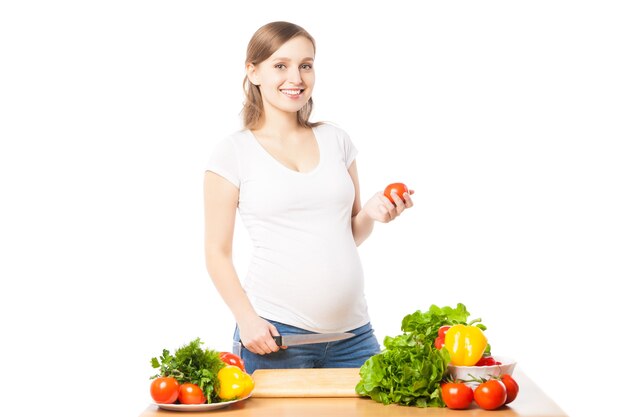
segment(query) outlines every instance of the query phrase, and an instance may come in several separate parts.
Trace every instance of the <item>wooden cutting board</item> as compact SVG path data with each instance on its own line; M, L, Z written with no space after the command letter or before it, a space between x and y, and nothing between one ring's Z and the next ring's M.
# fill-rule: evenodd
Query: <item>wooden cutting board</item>
M255 386L252 393L252 397L356 397L360 396L355 392L355 387L360 380L359 368L320 368L318 369L287 369L257 370L253 372L252 376L255 382Z

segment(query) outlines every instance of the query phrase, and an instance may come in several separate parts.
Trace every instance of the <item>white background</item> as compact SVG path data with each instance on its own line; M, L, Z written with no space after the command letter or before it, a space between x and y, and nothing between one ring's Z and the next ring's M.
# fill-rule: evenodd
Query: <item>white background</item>
M390 224L376 226L373 236L360 247L371 316L379 339L399 334L402 317L418 309L461 302L488 326L487 334L495 354L507 355L571 416L613 414L617 408L610 398L620 395L623 370L622 293L616 286L626 276L625 60L626 16L618 1L283 2L269 0L250 2L168 1L45 2L9 1L0 5L0 165L1 389L2 407L13 415L34 415L33 408L66 415L138 416L149 403L150 358L200 336L213 349L229 350L234 321L213 288L204 266L202 184L204 163L213 144L238 128L245 49L252 32L269 21L288 20L302 25L317 39L315 120L331 120L348 131L360 152L357 158L364 200L390 182L403 181L415 190L415 207ZM243 275L250 250L246 232L238 225L235 246L237 268Z

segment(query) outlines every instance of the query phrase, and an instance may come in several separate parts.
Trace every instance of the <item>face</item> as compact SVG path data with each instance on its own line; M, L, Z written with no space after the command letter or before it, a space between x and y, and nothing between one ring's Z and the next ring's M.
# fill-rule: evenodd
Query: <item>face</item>
M247 68L248 77L252 83L259 86L262 95L264 108L268 110L272 108L279 111L290 113L294 113L301 109L308 101L311 96L315 81L315 76L313 67L314 55L313 45L306 37L298 36L285 43L266 60L256 65L249 64Z

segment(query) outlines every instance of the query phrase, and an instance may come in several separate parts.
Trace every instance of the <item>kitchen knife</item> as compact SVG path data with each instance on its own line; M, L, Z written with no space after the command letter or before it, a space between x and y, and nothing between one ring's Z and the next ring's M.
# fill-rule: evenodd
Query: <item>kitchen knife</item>
M278 346L289 346L307 344L323 343L347 339L356 336L352 333L315 333L311 334L288 334L276 336L272 336Z

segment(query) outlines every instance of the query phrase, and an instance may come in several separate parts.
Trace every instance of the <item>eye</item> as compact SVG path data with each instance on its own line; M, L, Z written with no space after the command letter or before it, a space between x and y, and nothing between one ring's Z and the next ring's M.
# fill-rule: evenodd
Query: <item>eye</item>
M277 63L274 67L278 69L285 69L286 67L287 66L281 63L278 64Z
M307 70L311 70L312 68L312 64L302 64L301 67L302 69Z

